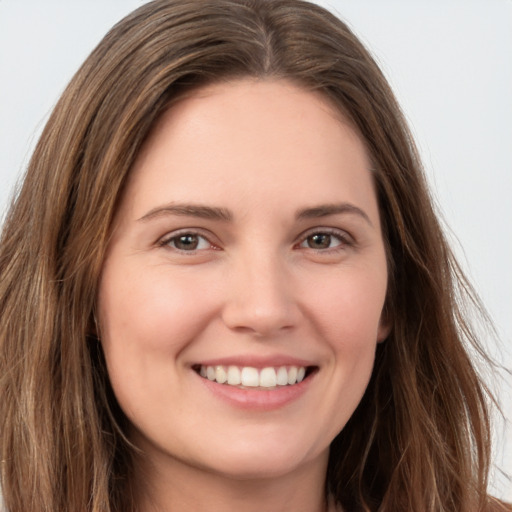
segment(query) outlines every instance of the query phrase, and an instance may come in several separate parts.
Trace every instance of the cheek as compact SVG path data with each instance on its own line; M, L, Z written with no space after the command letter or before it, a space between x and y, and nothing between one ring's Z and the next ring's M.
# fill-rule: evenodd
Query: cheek
M177 352L182 344L191 338L198 332L213 310L213 305L207 294L200 294L185 275L174 275L172 280L163 270L149 269L132 275L115 272L106 272L103 279L99 297L102 336L111 346L122 345L124 352L150 351Z
M378 272L362 267L358 269L352 268L341 268L334 273L331 268L329 277L324 279L322 275L317 275L316 288L309 282L308 314L314 325L315 335L328 350L324 368L325 395L323 399L322 413L318 416L319 428L325 432L322 438L332 440L344 427L356 409L366 389L373 370L381 315L386 293L386 276L384 272Z
M386 274L369 269L362 268L342 270L324 281L324 286L308 286L314 293L309 293L309 300L311 315L315 320L316 326L335 348L346 350L358 350L363 349L369 344L373 345L377 341L386 291Z
M197 289L186 275L174 274L172 280L163 266L145 269L138 272L127 272L122 268L106 265L100 287L98 299L101 341L105 356L109 377L116 396L123 410L132 421L137 417L142 403L146 407L157 406L168 398L169 389L179 389L181 382L180 354L200 333L214 310L213 302L208 294L199 294Z

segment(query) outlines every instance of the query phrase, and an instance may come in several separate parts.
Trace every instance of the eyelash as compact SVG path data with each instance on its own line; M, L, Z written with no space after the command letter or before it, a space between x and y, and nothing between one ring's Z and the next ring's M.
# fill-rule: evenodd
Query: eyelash
M311 250L317 253L330 253L344 250L348 247L355 245L353 238L347 233L341 230L332 228L316 228L301 235L298 243L294 244L293 248L302 248ZM170 236L165 237L157 244L161 247L167 247L180 253L192 255L199 251L209 249L218 250L219 248L209 240L207 236L196 230L189 229L171 233ZM195 237L206 242L209 247L203 248L196 248L189 250L181 249L177 247L173 247L170 245L174 240L174 244L181 237L187 237ZM303 245L309 238L320 235L331 237L328 242L332 242L332 238L337 239L339 243L333 247L320 248L304 247Z
M337 239L340 243L333 247L322 248L304 247L304 248L312 250L318 253L323 253L327 252L330 253L343 250L354 245L355 243L352 237L347 232L333 228L316 228L309 231L302 235L299 242L295 247L302 247L304 243L306 243L308 239L314 236L322 235Z
M174 250L180 253L194 254L198 251L206 250L204 248L188 250L180 249L177 247L170 247L171 242L176 241L181 237L187 237L185 236L194 237L206 241L209 247L207 248L216 249L218 248L209 240L207 236L196 230L192 229L188 229L172 233L161 240L158 245L162 247L169 247Z

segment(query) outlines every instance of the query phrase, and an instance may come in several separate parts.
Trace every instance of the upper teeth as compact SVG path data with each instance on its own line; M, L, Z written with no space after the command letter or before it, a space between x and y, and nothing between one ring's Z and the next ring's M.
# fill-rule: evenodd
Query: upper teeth
M304 379L306 371L305 367L290 366L272 367L267 367L260 369L252 367L244 367L215 365L217 366L201 366L199 373L203 377L221 384L226 384L235 386L260 387L271 388L277 386L292 385L300 382Z

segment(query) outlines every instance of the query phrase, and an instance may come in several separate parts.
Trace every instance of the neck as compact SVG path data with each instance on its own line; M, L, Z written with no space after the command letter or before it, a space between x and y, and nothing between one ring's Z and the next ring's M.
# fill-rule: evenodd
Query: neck
M325 479L327 460L327 453L323 455L285 474L250 478L239 478L235 476L216 473L191 466L176 460L157 461L150 464L146 461L140 464L136 480L136 493L138 497L138 510L145 512L164 512L184 510L191 512L208 510L210 512L259 512L326 512L325 487Z

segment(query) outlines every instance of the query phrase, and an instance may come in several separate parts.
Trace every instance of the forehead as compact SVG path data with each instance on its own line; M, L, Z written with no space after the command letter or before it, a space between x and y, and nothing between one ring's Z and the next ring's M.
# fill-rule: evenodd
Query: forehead
M254 195L283 202L284 196L304 202L320 200L324 202L336 202L349 195L351 200L367 201L369 195L374 197L369 158L363 142L351 125L322 94L309 91L285 81L261 81L248 79L210 85L195 91L172 106L157 123L142 149L133 167L125 195L137 210L150 198L154 201L234 202L235 197L244 199L248 208Z

